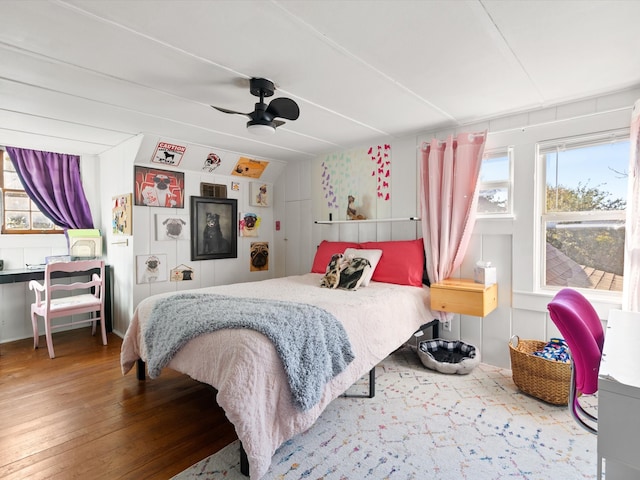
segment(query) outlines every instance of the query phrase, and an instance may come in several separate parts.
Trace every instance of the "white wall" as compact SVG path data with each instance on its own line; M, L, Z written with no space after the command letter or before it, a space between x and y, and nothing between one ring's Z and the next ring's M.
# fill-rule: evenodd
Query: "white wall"
M392 145L391 217L405 217L419 214L417 175L417 162L420 143L433 137L444 138L447 133L488 130L487 149L512 144L515 152L514 216L509 219L478 219L466 259L460 269L459 276L470 278L476 259L491 260L498 270L499 307L484 319L455 315L450 332L442 332L446 338L457 338L479 346L484 362L509 368L508 340L513 333L525 338L547 339L558 334L546 313L546 306L553 293L535 290L534 230L536 223L533 205L535 169L534 146L542 140L629 126L631 106L640 96L640 88L627 91L496 119L458 128L457 132L446 130L378 140ZM133 163L142 139L136 138L102 155L98 164L96 158L83 158L83 177L98 168L100 173L83 179L92 210L101 212L95 224L105 232L105 249L114 271L114 329L120 333L124 332L138 302L150 294L191 287L310 272L315 248L322 239L362 241L417 238L421 236L421 224L413 222L341 225L315 225L312 189L314 162L319 160L292 162L274 178L273 207L263 213L264 232L260 238L270 242L272 254L269 273L248 272L248 239L239 238L239 259L191 262L187 246L178 241L172 248L155 241L153 219L156 213L164 213L166 208L134 207L134 236L127 238L127 245L119 244L124 239L110 235L111 196L132 191ZM26 263L41 263L46 255L66 253L64 237L39 236L13 237L0 235L0 258L5 259L5 268L20 268ZM32 336L27 312L31 297L26 284L0 285L0 342ZM170 264L184 263L196 267L196 282L135 285L135 255L167 252ZM606 319L610 308L620 308L620 301L595 294L591 298L602 319ZM186 196L197 195L202 174L190 171L186 176L187 189ZM237 195L240 212L248 206L246 179ZM206 182L230 183L231 177L206 175ZM275 220L280 220L281 230L275 231Z
M633 104L640 96L640 88L627 91L492 120L451 130L430 132L399 138L384 137L376 141L391 144L392 160L392 218L419 215L417 179L419 146L432 138L446 138L447 134L488 130L486 150L509 145L514 147L515 156L514 175L514 215L505 219L478 219L466 257L455 277L472 278L474 265L478 259L489 260L498 268L498 308L484 318L456 315L451 323L451 331L442 331L441 336L474 344L480 348L483 361L510 369L508 342L513 333L525 338L544 340L560 334L548 317L546 306L555 292L537 290L534 274L538 260L535 256L535 228L537 219L534 207L535 143L555 138L628 127ZM394 240L422 237L420 225L407 222L392 223L319 225L306 217L311 196L312 183L317 176L302 176L293 174L291 180L286 183L287 217L297 218L302 226L294 228L296 237L306 238L306 232L311 231L311 243L302 243L293 251L287 253L287 258L293 258L286 274L304 273L310 270L315 248L322 239L347 241ZM610 308L620 308L620 299L592 292L589 296L601 318L606 319ZM324 155L296 168L313 171ZM318 206L311 205L311 212L319 212Z
M149 162L159 139L154 137L140 136L113 149L101 156L101 162L103 184L102 195L105 200L132 191L134 182L134 164L152 168L157 168L183 172L185 176L184 208L171 209L159 207L133 206L133 231L131 236L114 235L108 228L106 238L108 262L113 266L114 278L113 282L114 298L113 331L124 336L137 305L148 296L216 285L261 280L274 277L277 269L279 249L274 245L274 212L281 199L274 188L272 203L277 206L261 207L251 206L249 202L250 184L254 178L217 174L221 169L210 172L202 170L202 161L212 149L189 144L181 165L177 167L167 167ZM191 261L191 240L157 241L156 236L156 216L169 214L190 215L190 196L200 196L200 182L227 185L227 198L237 200L238 212L254 212L262 217L258 237L237 237L237 258ZM161 267L166 268L168 277L170 270L182 264L189 266L194 270L192 281L176 282L168 281L138 284L136 277L136 257L154 254L166 255L167 264ZM270 250L269 270L265 271L250 271L250 244L256 241L269 242ZM283 162L269 160L270 174L261 176L260 181L272 180L284 166ZM103 223L111 223L111 205L102 209ZM235 164L236 156L217 150L229 165ZM241 184L238 191L231 190L231 181ZM192 163L190 169L179 168Z
M204 171L201 166L211 148L189 144L184 164L192 163L192 170L167 168L185 173L185 200L183 209L137 206L133 207L133 234L128 236L114 235L111 226L113 197L133 192L134 178L134 164L145 164L149 167L164 168L160 165L148 163L159 140L154 137L139 135L100 155L82 158L81 168L83 185L93 214L95 227L102 231L104 256L112 271L112 323L115 334L124 335L138 303L150 295L230 283L260 280L273 277L284 272L283 228L276 243L275 212L284 212L284 198L274 186L271 207L249 206L249 183L255 178L215 174L223 168L211 173ZM190 241L186 240L156 241L156 214L178 213L189 217L191 196L200 196L200 182L226 184L229 198L238 199L238 213L252 211L262 216L258 237L238 237L238 257L230 259L191 261ZM22 236L0 235L0 258L4 259L6 270L24 268L27 263L42 264L46 256L68 254L65 237L61 235L28 235ZM28 283L0 284L0 343L31 337L32 333L29 312L34 293L28 290ZM194 281L136 284L136 255L162 254L167 256L167 271L181 264L194 268ZM269 242L270 250L269 270L250 272L250 244L255 241ZM286 163L275 160L268 160L269 164L259 181L276 182ZM238 154L216 150L222 156L228 172L238 159ZM231 191L231 181L240 183L239 191Z

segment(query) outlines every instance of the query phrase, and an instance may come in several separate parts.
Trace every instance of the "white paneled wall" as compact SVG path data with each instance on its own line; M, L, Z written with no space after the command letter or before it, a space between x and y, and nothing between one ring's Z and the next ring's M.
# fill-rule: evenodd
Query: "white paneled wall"
M392 216L401 217L419 214L418 190L417 186L419 145L433 138L445 138L449 133L470 132L488 130L487 150L509 145L514 147L514 215L500 219L478 218L466 257L456 276L467 278L472 277L474 264L481 259L490 261L497 267L498 283L498 308L484 318L456 315L451 323L451 331L441 331L441 337L460 339L480 347L483 362L510 368L508 342L513 333L525 338L544 340L560 334L547 316L546 306L555 292L537 290L534 274L537 270L535 247L536 212L535 207L535 142L561 137L627 127L630 122L631 107L640 95L640 88L628 91L537 110L527 113L493 119L472 125L400 138L384 138L377 141L391 144L392 160ZM400 223L317 225L291 208L292 217L298 214L301 225L310 230L313 248L322 240L362 241L416 238L422 236L420 224ZM606 319L610 308L620 308L620 299L595 296L592 301L601 318ZM307 260L296 263L302 273L313 258L312 250ZM301 184L287 186L299 190ZM322 161L319 157L310 163ZM304 255L305 245L299 254Z
M185 171L184 209L138 206L133 206L133 233L130 237L116 236L109 232L107 236L108 255L114 269L114 331L121 335L125 333L137 305L146 298L152 295L186 290L223 284L261 280L274 277L277 268L279 248L274 248L274 213L283 200L274 190L272 197L272 207L254 207L249 204L250 182L257 180L247 177L218 175L200 170L196 171ZM176 214L190 216L190 197L199 196L201 182L227 185L227 198L237 199L238 212L255 212L262 218L258 237L237 237L237 258L191 261L191 240L158 241L156 237L156 225L157 215ZM139 150L142 139L138 138L112 150L103 155L103 178L111 178L108 188L103 184L103 195L107 198L132 191L134 162L141 155ZM165 255L167 272L181 264L191 267L194 272L192 281L174 282L169 281L137 284L136 275L136 260L138 256L154 255ZM268 242L270 247L269 270L250 272L250 244L256 241ZM110 221L111 210L103 210L103 221ZM239 190L231 190L231 181L239 183ZM190 147L191 152L198 147ZM205 159L207 150L203 150Z
M509 145L514 147L514 215L503 219L478 219L466 257L456 276L471 278L475 262L480 259L491 261L498 268L498 308L484 318L456 315L451 323L451 331L443 331L441 336L460 339L478 346L484 362L509 368L508 340L514 333L523 338L547 339L559 333L547 317L546 306L554 292L536 291L534 272L537 267L535 254L535 143L544 140L629 126L631 106L640 96L640 88L623 92L494 119L452 129L377 140L391 145L391 217L419 216L418 154L420 144L434 137L445 138L448 133L488 130L487 150ZM316 247L321 240L381 241L410 239L423 236L420 222L396 222L320 225L314 223L317 206L313 202L314 165L321 158L288 163L274 183L273 207L261 210L263 225L259 239L271 242L270 272L248 272L248 246L252 238L238 238L238 259L191 262L188 242L157 242L154 236L154 217L167 209L134 207L134 235L121 245L122 237L105 236L105 248L114 272L114 330L123 334L137 303L151 294L217 284L305 273L310 270ZM83 158L83 173L91 174L83 181L92 207L101 212L96 225L109 232L111 217L110 198L133 190L133 161L140 146L141 137L122 144L88 166ZM46 255L66 253L66 243L63 237L37 236L12 238L0 235L0 258L4 259L6 269L22 267L26 263L41 263ZM31 336L28 320L28 305L32 302L26 284L0 285L0 342ZM196 280L192 282L135 285L135 256L165 252L171 267L184 263L195 268ZM232 178L186 171L186 197L199 194L199 181L229 184ZM620 301L609 298L594 298L594 305L602 319L606 318L610 308L619 308ZM229 196L238 199L239 212L248 208L248 179L242 179L240 192L229 191ZM275 223L280 221L280 230L275 230Z

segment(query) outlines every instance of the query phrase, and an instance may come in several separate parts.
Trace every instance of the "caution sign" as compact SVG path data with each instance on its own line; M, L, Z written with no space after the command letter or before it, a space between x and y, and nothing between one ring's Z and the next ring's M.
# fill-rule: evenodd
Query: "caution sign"
M159 142L156 148L152 161L154 163L173 166L179 166L182 160L182 158L186 150L185 146L178 145L164 142Z

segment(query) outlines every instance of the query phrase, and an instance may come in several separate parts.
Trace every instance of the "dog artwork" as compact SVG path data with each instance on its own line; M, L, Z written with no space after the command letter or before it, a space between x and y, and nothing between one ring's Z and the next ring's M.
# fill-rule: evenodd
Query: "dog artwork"
M170 272L170 280L173 282L185 281L189 281L194 280L194 272L192 268L186 265L182 264L174 268Z
M218 155L214 153L210 153L207 157L202 168L203 171L210 173L217 169L221 164L221 159Z
M143 189L141 193L143 199L143 203L148 206L176 207L178 203L178 197L170 190L171 178L166 175L158 173L153 178L153 185L146 185Z
M321 280L320 285L321 287L334 289L357 290L364 279L365 273L371 269L371 264L368 259L359 257L351 258L347 258L342 254L334 254L329 263L325 274Z
M154 155L151 161L155 163L161 163L161 164L177 166L181 163L183 156L186 150L185 146L164 142L158 142Z
M165 237L172 239L179 239L183 237L183 228L187 223L186 221L180 218L166 218L162 223L165 227Z
M150 255L145 255L137 256L137 284L146 283L152 283L166 281L167 279L167 274L165 266L166 262L166 255L160 254L154 254Z
M269 269L268 258L269 260L269 246L268 242L252 242L250 248L250 271L264 271Z
M267 190L267 186L263 184L259 188L259 193L257 194L257 198L256 198L258 205L264 206L268 206Z
M173 208L184 208L184 173L157 169L152 169L136 165L134 168L135 184L135 205L142 206ZM175 157L178 158L177 152Z
M240 235L244 237L257 237L259 229L260 222L260 218L257 214L248 212L250 213L241 213L239 225L240 229Z
M220 224L220 215L217 213L212 213L206 212L206 221L203 233L203 249L205 254L211 254L228 252L231 248L230 242L224 238Z
M340 283L341 271L345 266L346 259L343 254L339 253L333 255L327 267L326 272L321 281L320 286L326 288L334 289L338 287Z
M348 196L347 218L350 220L365 220L366 218L365 216L358 214L357 215L357 211L355 207L355 197L351 195Z
M349 290L357 290L364 278L363 278L368 269L371 269L371 264L367 258L356 257L348 261L346 267L340 272L340 276L338 288Z

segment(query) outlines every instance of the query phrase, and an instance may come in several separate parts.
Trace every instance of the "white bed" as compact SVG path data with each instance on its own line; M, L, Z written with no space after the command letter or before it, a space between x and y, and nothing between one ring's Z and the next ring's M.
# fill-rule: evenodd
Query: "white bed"
M285 441L309 428L330 402L343 393L356 381L371 370L378 363L410 338L417 328L435 318L429 309L429 288L371 281L368 287L354 291L320 288L321 273L309 273L303 275L199 289L192 292L220 294L241 297L286 300L313 305L324 309L335 316L343 325L356 358L342 372L327 383L319 403L304 412L294 406L282 363L271 341L257 331L226 329L202 335L188 342L172 359L168 367L214 387L217 391L217 401L233 424L248 458L250 479L261 479L269 468L274 451ZM139 360L147 361L147 347L144 341L144 327L157 300L176 294L162 294L147 298L138 305L122 346L121 365L125 375Z

